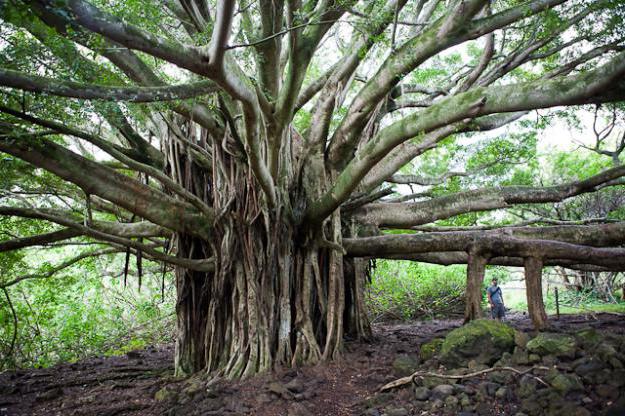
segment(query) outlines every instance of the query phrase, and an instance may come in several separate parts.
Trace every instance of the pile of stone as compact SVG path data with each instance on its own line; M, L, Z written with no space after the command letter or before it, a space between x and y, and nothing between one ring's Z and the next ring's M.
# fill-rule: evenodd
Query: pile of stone
M371 407L364 412L369 415L435 414L440 415L554 415L577 416L602 415L625 415L625 337L613 334L602 334L593 329L584 329L571 333L539 333L533 338L502 323L490 320L477 320L452 331L443 339L435 339L421 347L418 357L404 356L395 360L394 367L398 375L405 376L415 372L451 375L464 375L495 367L510 367L527 374L521 375L511 371L495 371L461 379L427 376L415 377L414 393L410 401L399 406L395 402L384 407Z

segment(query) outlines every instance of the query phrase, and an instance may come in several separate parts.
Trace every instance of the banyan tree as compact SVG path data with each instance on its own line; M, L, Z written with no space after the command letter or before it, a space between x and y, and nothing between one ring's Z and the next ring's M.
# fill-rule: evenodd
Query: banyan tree
M451 228L428 224L470 213L557 202L621 185L625 170L617 155L615 166L588 177L543 186L514 182L427 193L428 187L472 174L449 169L438 177L423 175L417 161L464 137L476 146L509 126L522 126L539 109L620 102L625 99L625 56L621 23L625 8L619 1L553 0L375 0L369 1L335 0L0 0L0 165L3 173L0 215L34 219L56 225L49 233L16 236L0 243L1 251L76 240L97 242L96 248L53 266L51 273L85 258L112 253L161 263L174 269L177 298L176 372L183 375L201 370L230 377L244 377L280 366L312 364L339 356L346 336L363 339L371 335L363 295L369 276L369 258L405 258L440 264L468 264L467 320L477 316L483 271L488 263L526 267L529 292L540 294L540 269L549 265L596 270L621 270L624 265L624 223L545 225L488 229ZM516 149L473 168L477 170L507 165ZM529 307L537 326L545 325L541 298ZM519 148L529 143L531 134L516 137ZM2 280L3 289L17 282L9 278ZM385 230L410 230L389 235Z

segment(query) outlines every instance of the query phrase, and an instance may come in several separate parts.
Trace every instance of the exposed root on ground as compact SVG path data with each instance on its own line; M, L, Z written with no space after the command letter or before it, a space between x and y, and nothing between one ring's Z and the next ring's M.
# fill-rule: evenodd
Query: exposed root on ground
M537 370L548 371L550 368L543 366L535 366L524 370L520 370L512 367L500 367L498 366L462 375L451 375L418 371L409 376L403 377L386 384L380 388L381 392L385 391L411 383L419 386L419 380L421 380L425 377L434 377L446 379L465 379L479 376L485 374L498 371L506 371L513 372L519 375L529 375L543 385L548 386L548 384L540 378L531 374L532 371Z

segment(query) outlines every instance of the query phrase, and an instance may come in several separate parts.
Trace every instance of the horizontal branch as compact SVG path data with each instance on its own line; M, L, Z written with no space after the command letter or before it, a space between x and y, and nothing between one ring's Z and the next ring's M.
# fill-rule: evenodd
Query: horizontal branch
M377 258L383 258L393 260L405 260L446 266L455 265L465 265L469 263L468 254L463 251L454 251L452 252L436 252L377 256ZM600 266L580 263L574 260L558 259L548 259L543 262L544 266L559 266L574 270L598 272L613 271L622 271L621 267ZM488 264L491 265L511 267L524 267L524 260L522 257L508 256L496 256L488 259Z
M93 99L111 101L146 102L165 101L176 100L196 97L216 92L220 89L213 81L208 80L185 84L168 86L143 87L108 86L61 80L22 73L11 69L0 68L0 86L10 87L27 91L80 99Z
M33 236L18 238L0 242L0 252L12 251L28 247L44 245L69 239L81 235L81 233L76 230L70 229L63 229L57 231Z
M512 233L508 235L500 232L453 232L439 233L391 235L342 240L348 255L356 257L371 257L438 252L452 252L476 250L488 257L506 256L513 257L532 257L544 259L561 259L583 264L591 264L625 270L625 248L598 248L588 244L605 243L601 231L610 231L615 238L609 241L613 245L625 243L625 223L598 226L579 226L583 227L594 227L590 233L594 237L574 235L569 232L567 236L570 241L548 239L544 237L558 238L551 229L543 233L540 228L535 228L530 236Z
M412 203L377 203L365 205L355 212L354 216L363 222L390 227L407 227L429 223L464 213L507 208L517 204L559 202L571 197L582 194L596 191L598 187L615 179L625 176L625 166L620 166L605 171L585 180L560 185L544 187L512 186L472 190Z

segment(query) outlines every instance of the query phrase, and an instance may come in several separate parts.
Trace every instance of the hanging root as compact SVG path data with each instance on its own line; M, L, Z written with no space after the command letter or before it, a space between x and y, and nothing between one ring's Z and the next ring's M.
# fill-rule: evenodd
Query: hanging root
M447 379L463 379L475 377L485 374L498 371L509 371L521 375L528 375L535 379L540 383L548 387L548 384L540 378L529 373L535 370L549 371L549 367L539 366L535 366L525 370L521 370L511 367L494 367L462 375L449 375L418 371L409 376L401 378L386 384L380 388L381 392L385 391L408 384L413 383L417 385L419 380L425 377L433 377Z

